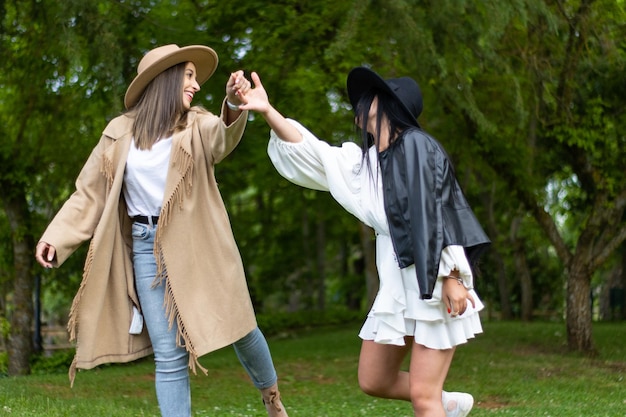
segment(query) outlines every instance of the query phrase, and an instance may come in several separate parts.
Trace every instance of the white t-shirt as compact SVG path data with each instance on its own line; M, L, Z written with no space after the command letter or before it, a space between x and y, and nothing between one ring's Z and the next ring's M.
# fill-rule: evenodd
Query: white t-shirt
M124 183L123 192L126 200L129 216L143 215L148 216L158 216L161 210L171 151L172 137L155 142L150 150L139 150L133 139L130 149L124 174Z

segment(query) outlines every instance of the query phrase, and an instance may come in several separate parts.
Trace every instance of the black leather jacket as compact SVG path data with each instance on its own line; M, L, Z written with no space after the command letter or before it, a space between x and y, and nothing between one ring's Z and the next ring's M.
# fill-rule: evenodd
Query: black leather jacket
M490 242L470 207L459 185L448 157L440 144L433 138L418 128L411 128L403 132L399 138L379 155L381 168L385 209L389 225L391 237L399 266L403 268L415 264L418 283L422 299L430 299L435 285L442 249L450 245L459 245L464 247L469 263L473 266Z

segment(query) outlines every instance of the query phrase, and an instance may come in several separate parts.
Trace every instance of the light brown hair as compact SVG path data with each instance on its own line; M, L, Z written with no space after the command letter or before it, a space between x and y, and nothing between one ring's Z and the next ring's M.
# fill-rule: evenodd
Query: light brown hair
M171 67L155 77L148 85L137 103L129 112L135 119L133 126L133 136L138 149L149 150L157 141L168 137L185 126L187 111L184 106L182 94L186 62Z

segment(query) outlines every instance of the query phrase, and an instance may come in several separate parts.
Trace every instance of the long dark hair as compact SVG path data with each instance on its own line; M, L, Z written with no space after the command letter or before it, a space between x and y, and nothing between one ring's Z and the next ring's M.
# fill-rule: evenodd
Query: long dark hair
M370 89L361 96L357 104L355 111L355 115L357 122L357 133L361 138L361 145L363 156L369 171L372 175L372 168L367 154L372 146L376 146L376 150L377 156L380 152L379 143L375 138L380 138L383 116L387 117L389 132L389 146L392 146L396 139L400 137L402 132L409 128L419 128L417 120L410 116L399 102L397 98L384 91L375 89ZM374 136L367 131L367 127L369 119L369 113L373 100L377 97L378 99L376 117L376 131Z
M137 103L129 112L134 114L133 134L136 145L140 149L149 149L157 140L171 136L185 121L187 113L183 102L182 93L186 63L181 63L169 68L155 77L148 85Z

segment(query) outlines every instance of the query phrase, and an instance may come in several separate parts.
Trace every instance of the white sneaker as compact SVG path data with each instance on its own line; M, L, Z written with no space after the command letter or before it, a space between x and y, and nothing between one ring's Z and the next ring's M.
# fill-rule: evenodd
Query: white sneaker
M472 409L474 401L472 395L466 393L456 392L450 392L442 391L442 398L444 409L446 413L446 417L466 417Z

